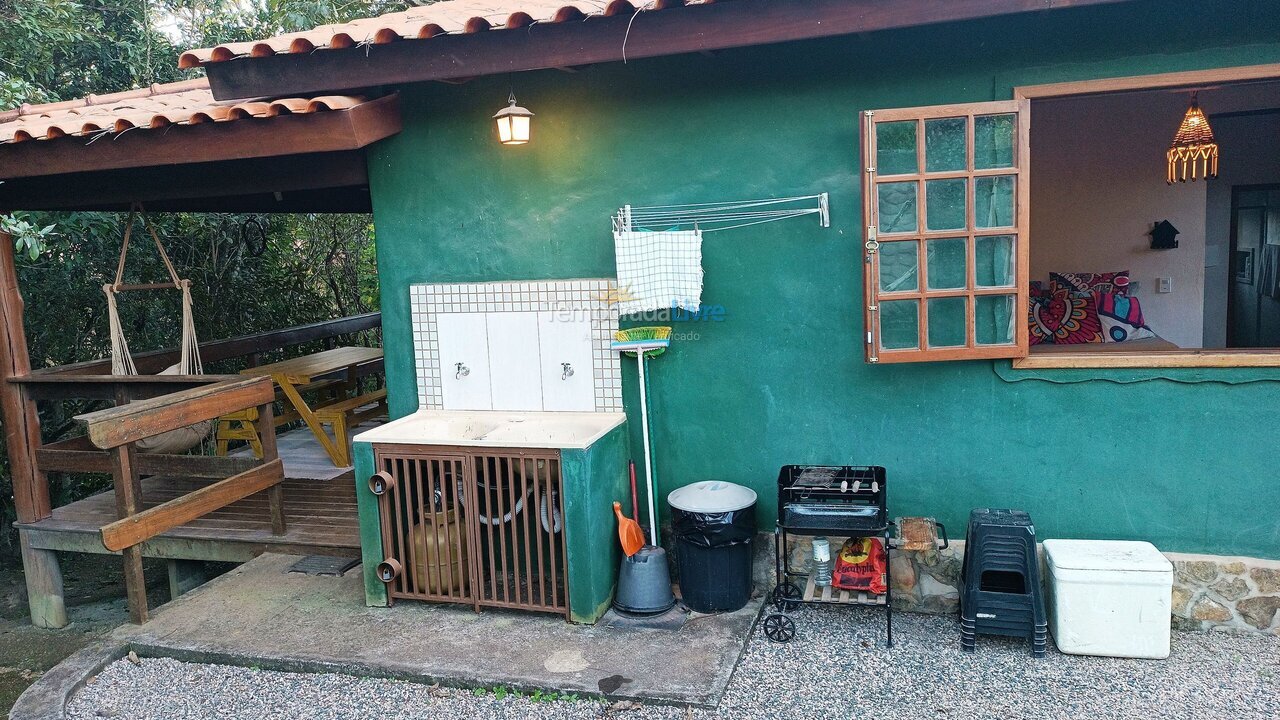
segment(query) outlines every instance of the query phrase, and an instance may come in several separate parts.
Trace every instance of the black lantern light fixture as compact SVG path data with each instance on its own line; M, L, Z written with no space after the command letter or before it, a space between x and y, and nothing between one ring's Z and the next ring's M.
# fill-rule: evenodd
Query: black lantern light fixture
M502 145L519 145L528 144L530 137L532 112L525 108L518 106L513 90L509 97L509 105L499 111L493 116L496 122L499 140Z

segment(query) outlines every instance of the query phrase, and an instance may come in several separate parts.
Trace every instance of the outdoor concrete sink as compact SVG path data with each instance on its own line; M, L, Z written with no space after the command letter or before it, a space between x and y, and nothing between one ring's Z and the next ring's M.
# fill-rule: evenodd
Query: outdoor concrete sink
M453 445L460 446L570 449L585 449L625 420L624 413L586 412L548 412L421 410L416 413L357 435L353 441L381 444Z

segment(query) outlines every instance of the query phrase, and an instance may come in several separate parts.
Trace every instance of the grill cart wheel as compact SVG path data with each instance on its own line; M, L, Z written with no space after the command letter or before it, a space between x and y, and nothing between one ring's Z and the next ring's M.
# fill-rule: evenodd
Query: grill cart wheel
M796 610L799 606L799 600L802 596L802 591L797 585L791 582L778 583L773 592L772 601L776 609L780 612L788 612Z
M767 638L774 642L783 643L788 642L795 637L796 627L794 621L789 617L782 614L775 613L767 616L764 622L764 631Z

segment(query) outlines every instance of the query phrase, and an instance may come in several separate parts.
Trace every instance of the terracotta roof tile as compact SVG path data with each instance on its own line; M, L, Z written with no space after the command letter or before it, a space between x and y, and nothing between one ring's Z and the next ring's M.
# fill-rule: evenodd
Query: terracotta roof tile
M277 54L308 53L318 49L340 49L365 44L385 44L403 40L424 39L443 34L472 33L494 30L523 28L534 23L556 23L580 21L589 17L608 16L689 5L710 4L715 0L553 0L448 0L376 17L356 20L347 23L321 26L309 31L285 34L257 41L233 43L185 52L179 58L180 68L190 68L240 57L263 57Z
M206 77L183 82L153 85L147 88L41 105L25 105L16 109L0 112L0 144L72 136L83 136L105 131L118 133L137 128L161 128L174 125L220 122L252 117L271 117L287 114L301 114L348 109L367 100L357 96L294 97L271 100L255 100L219 103L213 97Z

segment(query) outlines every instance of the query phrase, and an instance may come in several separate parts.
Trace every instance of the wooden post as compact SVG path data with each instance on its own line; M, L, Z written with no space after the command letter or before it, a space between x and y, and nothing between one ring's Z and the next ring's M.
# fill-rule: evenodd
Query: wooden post
M23 321L23 302L19 291L14 256L14 241L10 235L0 232L0 369L0 411L9 457L16 513L19 522L29 523L50 517L51 507L47 479L36 463L34 454L41 443L40 426L35 404L20 387L8 380L30 374L30 363ZM23 560L32 624L38 627L57 628L67 625L61 573L56 552L31 548L24 533L20 533Z
M262 450L262 463L269 463L279 458L274 425L274 402L268 402L258 406L259 421L258 425L259 439ZM281 482L273 485L267 490L272 523L272 535L284 535L287 531L287 527L284 508L283 483Z
M175 600L183 594L203 584L207 579L203 562L187 560L168 560L167 564L170 595L170 600Z
M33 626L42 628L53 629L65 627L68 623L65 605L62 574L57 554L53 551L31 547L26 530L19 530L21 554L28 594L28 602L31 621Z
M137 492L138 476L135 460L135 448L131 442L112 449L114 493L118 518L125 519L139 512L141 499ZM142 562L141 544L136 544L122 549L126 590L131 623L141 624L146 622L148 615L147 597Z

